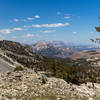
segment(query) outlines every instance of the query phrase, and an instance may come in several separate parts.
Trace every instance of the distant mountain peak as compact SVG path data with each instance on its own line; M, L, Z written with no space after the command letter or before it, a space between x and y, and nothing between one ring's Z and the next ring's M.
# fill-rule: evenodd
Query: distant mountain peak
M49 42L41 41L43 42L39 42L35 44L32 46L33 52L34 52L41 55L52 58L65 58L69 57L69 54L70 56L73 52L77 51L76 50L70 47L66 47L66 46L67 45L62 42L56 42L58 41L54 42Z

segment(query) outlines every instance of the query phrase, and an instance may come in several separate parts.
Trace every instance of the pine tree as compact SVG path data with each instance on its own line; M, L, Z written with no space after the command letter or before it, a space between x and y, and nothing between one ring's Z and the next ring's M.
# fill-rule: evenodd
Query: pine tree
M97 39L90 39L91 41L95 43L99 43L100 45L100 38L95 38ZM100 32L100 26L96 26L95 28L97 32ZM100 20L100 17L99 18Z

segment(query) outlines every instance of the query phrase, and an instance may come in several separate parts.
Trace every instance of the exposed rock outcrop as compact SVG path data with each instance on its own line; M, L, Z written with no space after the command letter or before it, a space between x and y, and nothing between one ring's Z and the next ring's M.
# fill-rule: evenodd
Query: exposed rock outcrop
M69 84L62 79L55 78L51 77L50 78L46 77L43 73L40 72L36 73L34 71L30 70L22 72L14 72L7 74L9 75L4 75L0 74L0 99L7 100L88 100L89 98L93 98L91 99L95 100L95 98L100 96L100 84L94 84L94 89L91 83L87 83L87 86L86 84L82 84L79 86L73 84ZM43 75L47 80L46 83L42 83L42 79Z

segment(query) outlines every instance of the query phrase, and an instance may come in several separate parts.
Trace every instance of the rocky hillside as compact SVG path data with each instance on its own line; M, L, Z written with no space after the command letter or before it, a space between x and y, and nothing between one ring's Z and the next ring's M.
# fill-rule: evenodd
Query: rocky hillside
M0 100L100 100L100 84L96 84L96 82L93 87L92 83L82 84L79 86L69 83L66 82L62 79L50 77L47 77L44 72L39 72L35 73L35 72L31 70L27 70L27 71L7 73L9 74L5 75L0 74Z
M37 53L38 54L42 55L46 57L53 58L67 58L75 52L76 52L76 49L75 49L71 47L64 47L60 45L62 44L55 43L43 42L39 42L37 43L32 46L33 52Z
M4 72L6 71L13 70L13 66L14 67L18 65L22 65L26 67L31 67L32 69L35 65L36 67L36 64L40 63L44 58L43 57L38 55L34 53L30 50L29 49L28 47L26 48L19 43L5 40L1 41L0 42L0 70Z
M0 55L0 71L1 73L6 73L6 72L13 71L14 67L17 66L17 63L14 62L12 62L12 64L7 61L11 58L5 57L5 55L2 54L2 55ZM1 52L1 51L0 51ZM1 53L0 54L1 54ZM5 60L6 59L6 60Z

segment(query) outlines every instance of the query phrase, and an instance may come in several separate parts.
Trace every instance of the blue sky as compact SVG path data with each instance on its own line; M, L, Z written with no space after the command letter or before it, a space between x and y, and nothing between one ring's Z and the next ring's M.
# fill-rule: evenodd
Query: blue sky
M0 40L6 39L7 40L12 40L17 41L23 43L33 43L39 41L44 41L42 40L49 41L61 41L79 43L86 44L91 43L90 38L93 38L100 37L100 33L96 32L94 28L95 26L100 25L99 22L100 22L98 18L100 14L100 0L0 0Z

